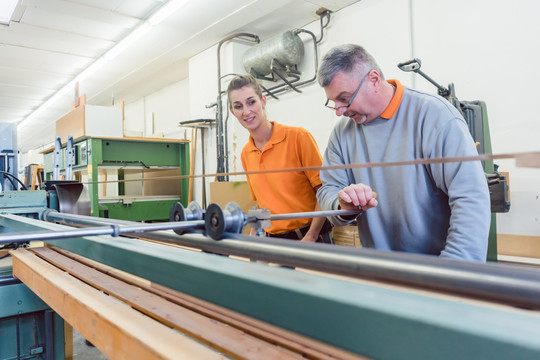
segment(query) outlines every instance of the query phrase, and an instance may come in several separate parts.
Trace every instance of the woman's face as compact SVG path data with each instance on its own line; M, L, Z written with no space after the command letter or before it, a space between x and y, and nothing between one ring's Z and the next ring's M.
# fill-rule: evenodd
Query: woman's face
M231 104L231 111L243 127L250 131L257 129L262 124L267 121L266 115L264 109L266 102L266 98L264 95L261 99L251 86L245 86L239 89L233 90L229 93L229 100Z

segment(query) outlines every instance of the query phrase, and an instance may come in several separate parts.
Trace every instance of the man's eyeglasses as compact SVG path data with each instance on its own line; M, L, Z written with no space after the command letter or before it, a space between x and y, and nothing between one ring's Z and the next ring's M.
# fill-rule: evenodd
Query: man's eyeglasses
M368 71L361 81L359 85L353 95L349 101L348 105L344 106L335 107L330 105L328 105L330 101L328 98L324 106L335 111L337 111L344 108L347 109L344 111L348 110L354 100L356 96L363 84L367 77L371 71L372 70Z

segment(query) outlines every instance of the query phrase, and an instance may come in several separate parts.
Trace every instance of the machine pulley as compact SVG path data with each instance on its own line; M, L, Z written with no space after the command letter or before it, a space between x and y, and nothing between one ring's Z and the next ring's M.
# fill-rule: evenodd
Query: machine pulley
M169 221L172 222L197 221L204 220L205 213L199 204L195 202L190 203L186 209L179 201L173 204L170 210L169 217ZM173 231L179 235L196 230L193 228L181 228L177 229ZM201 229L204 226L200 226Z

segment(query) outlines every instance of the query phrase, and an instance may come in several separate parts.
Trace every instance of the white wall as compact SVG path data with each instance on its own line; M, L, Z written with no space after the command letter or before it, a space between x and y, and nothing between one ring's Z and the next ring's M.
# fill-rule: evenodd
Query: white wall
M142 136L149 136L162 134L166 137L173 138L184 139L184 130L178 127L179 122L184 121L189 119L189 108L190 104L189 95L189 80L185 79L172 85L168 86L135 102L125 105L125 129L127 133Z
M363 0L333 14L318 50L320 58L333 46L350 42L362 45L374 56L387 78L398 78L404 85L435 93L437 89L419 76L402 72L396 67L399 62L416 57L421 59L424 72L445 87L453 81L459 100L486 100L489 115L493 152L497 154L540 150L537 139L540 132L540 123L531 109L539 92L535 89L540 77L536 62L540 51L537 47L540 24L535 17L540 11L540 2L535 0L518 0L511 3L500 0L457 0L451 1L429 0ZM215 107L208 110L205 106L216 101L217 91L217 45L190 59L190 80L170 87L126 107L126 113L133 127L148 133L148 115L154 112L156 131L168 132L182 117L199 118L215 118ZM328 135L336 119L332 112L323 107L325 99L324 91L315 83L301 88L302 94L291 92L279 95L280 101L268 98L267 112L270 119L286 124L305 127L313 134L322 152L326 147ZM516 168L512 160L499 160L500 171L510 171L512 209L509 214L498 214L498 232L527 235L540 235L540 169ZM229 171L242 171L240 152L247 139L247 133L231 115L229 119ZM248 46L234 41L222 47L222 75L231 72L243 72L239 59ZM214 173L216 169L216 148L215 129L206 132L206 173ZM312 61L309 38L304 35L307 53L301 68L310 76ZM305 27L320 37L319 20ZM201 174L200 137L198 142L196 174ZM195 184L195 201L201 201L200 182L198 178ZM189 105L179 109L176 101L182 102L189 97ZM243 180L243 175L230 180ZM223 81L223 91L228 82Z

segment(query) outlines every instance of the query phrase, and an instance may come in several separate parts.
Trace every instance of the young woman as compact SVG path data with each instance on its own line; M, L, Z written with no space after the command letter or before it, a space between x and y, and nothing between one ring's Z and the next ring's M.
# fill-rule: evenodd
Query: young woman
M230 106L230 110L242 126L250 132L249 140L242 150L241 157L244 170L249 171L317 166L322 166L322 159L316 143L311 134L303 128L287 126L268 120L265 112L266 98L262 93L262 88L252 75L238 75L231 80L227 90ZM274 214L315 211L320 209L317 203L316 193L321 184L318 171L297 171L247 175L252 198L257 201L259 208L265 208ZM330 242L331 225L324 218L272 221L271 227L265 230L268 236L292 239L310 242Z

